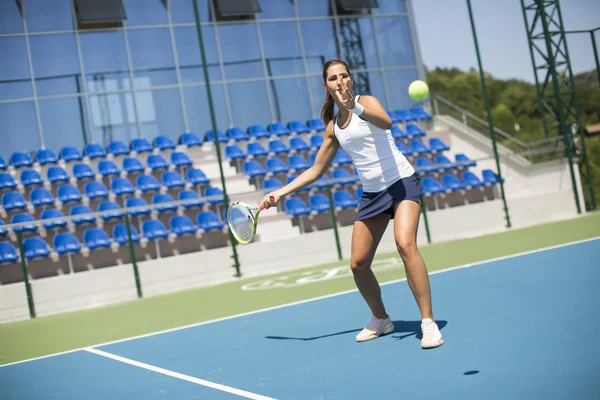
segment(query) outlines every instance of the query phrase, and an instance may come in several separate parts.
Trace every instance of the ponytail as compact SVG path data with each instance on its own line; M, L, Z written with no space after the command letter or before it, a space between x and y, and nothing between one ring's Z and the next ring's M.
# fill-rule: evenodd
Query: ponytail
M326 91L326 96L321 111L321 117L326 127L329 123L329 122L333 120L334 116L333 117L334 105L334 100L330 93Z

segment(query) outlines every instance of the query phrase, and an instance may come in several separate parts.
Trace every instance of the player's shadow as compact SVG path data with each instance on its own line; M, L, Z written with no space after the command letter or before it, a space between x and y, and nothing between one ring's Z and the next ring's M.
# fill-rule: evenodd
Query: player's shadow
M395 328L394 332L392 333L392 337L398 340L401 340L413 336L420 340L422 338L421 325L421 321L407 321L398 320L393 321ZM265 336L266 339L283 340L311 341L336 336L360 332L364 328L359 328L357 329L353 329L311 337L298 337L276 336ZM438 327L441 331L447 324L447 321L443 320L436 320ZM393 335L397 333L401 335Z

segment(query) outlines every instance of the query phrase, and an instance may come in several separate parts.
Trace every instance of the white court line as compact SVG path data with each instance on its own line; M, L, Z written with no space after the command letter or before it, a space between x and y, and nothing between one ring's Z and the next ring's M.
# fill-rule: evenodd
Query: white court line
M356 289L352 289L346 291L338 292L331 294L299 301L238 314L220 318L163 330L108 342L52 354L1 365L0 368L22 363L38 360L50 357L73 353L79 351L88 349L91 347L99 347L158 335L214 323L264 312L307 303L351 293L359 291ZM552 250L560 248L572 246L598 240L600 240L600 236L597 237L566 243L500 257L485 260L430 272L429 275L432 275L495 262ZM398 283L406 280L405 278L389 281L379 284L382 286Z
M92 348L85 348L82 350L92 353L127 364L148 370L168 376L186 381L218 390L226 392L254 400L275 400L274 398L268 397L212 382L172 371L144 363Z

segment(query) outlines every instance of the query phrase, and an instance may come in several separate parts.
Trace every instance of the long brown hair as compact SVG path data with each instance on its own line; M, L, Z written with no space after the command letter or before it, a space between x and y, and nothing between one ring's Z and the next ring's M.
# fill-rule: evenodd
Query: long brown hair
M334 119L334 115L333 115L335 100L326 89L324 103L321 110L321 117L325 125ZM330 66L337 64L341 64L344 65L351 78L350 70L348 66L344 61L337 59L331 59L325 63L324 67L322 72L323 82L326 83L327 76L327 72Z

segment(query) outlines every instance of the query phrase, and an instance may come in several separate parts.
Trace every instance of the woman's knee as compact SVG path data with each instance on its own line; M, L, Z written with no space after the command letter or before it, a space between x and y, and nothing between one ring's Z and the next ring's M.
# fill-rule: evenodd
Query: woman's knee
M407 235L398 235L395 239L397 249L402 256L410 256L418 252L416 242L415 238Z
M369 269L372 263L368 260L362 259L351 259L350 266L353 273L361 272Z

